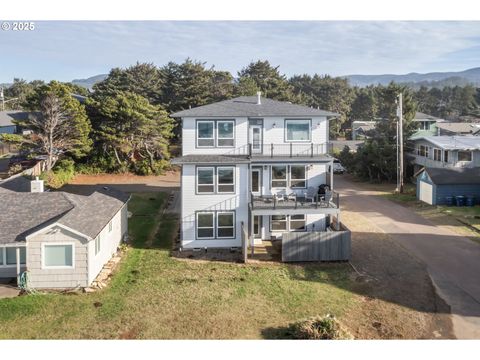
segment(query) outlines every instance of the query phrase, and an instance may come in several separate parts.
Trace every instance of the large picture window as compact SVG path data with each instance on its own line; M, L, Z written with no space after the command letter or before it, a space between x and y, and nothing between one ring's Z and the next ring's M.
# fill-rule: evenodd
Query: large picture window
M285 120L285 131L286 133L285 138L287 142L304 141L311 141L311 122L308 118L304 120Z
M197 147L234 147L235 141L234 135L235 129L235 120L197 120L196 125L196 141Z
M196 230L198 239L214 239L214 212L198 212L196 222L197 228Z
M220 147L233 147L234 145L234 121L217 121L217 146Z
M217 170L217 192L220 193L234 193L235 191L234 186L235 188L234 179L234 167L218 167Z
M197 192L200 193L213 193L215 192L214 183L214 174L215 168L213 167L198 167L197 170Z
M472 161L472 152L470 151L458 151L458 161Z
M290 187L293 188L306 188L306 169L305 165L291 165L290 168Z
M43 244L43 262L44 268L63 268L67 267L69 268L73 268L74 260L74 244Z
M270 219L270 229L272 232L289 231L306 231L306 216L303 214L298 214L296 215L272 215Z
M303 214L300 214L296 215L292 215L290 216L289 227L290 231L305 231L306 229L306 222L305 215Z
M232 212L217 212L217 238L234 238L235 236L235 226L234 213Z
M284 166L272 166L271 169L271 186L272 188L279 187L287 187L287 167L286 165Z
M197 146L200 147L213 147L215 144L214 134L214 130L215 122L213 121L197 121Z

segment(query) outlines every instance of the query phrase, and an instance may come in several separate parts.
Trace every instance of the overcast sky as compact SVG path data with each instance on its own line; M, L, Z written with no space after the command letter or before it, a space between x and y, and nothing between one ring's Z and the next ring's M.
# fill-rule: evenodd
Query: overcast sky
M355 22L351 21L309 22L185 22L163 21L137 22L36 22L34 31L28 32L0 31L0 82L11 82L14 76L31 80L35 79L68 81L108 72L113 67L125 67L139 61L162 65L170 61L181 62L188 57L206 62L218 69L231 71L233 75L252 60L267 59L274 65L279 65L282 72L289 76L302 73L339 75L450 71L458 71L480 66L480 22Z

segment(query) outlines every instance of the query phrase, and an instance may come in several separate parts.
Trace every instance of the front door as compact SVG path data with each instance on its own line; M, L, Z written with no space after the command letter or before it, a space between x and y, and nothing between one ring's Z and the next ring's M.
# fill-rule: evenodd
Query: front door
M259 196L261 195L261 168L252 168L251 173L251 190L254 195Z
M261 238L262 220L262 216L254 216L253 230L254 238Z
M263 143L262 134L262 126L260 125L250 125L249 131L250 133L249 135L252 153L262 153L262 147Z

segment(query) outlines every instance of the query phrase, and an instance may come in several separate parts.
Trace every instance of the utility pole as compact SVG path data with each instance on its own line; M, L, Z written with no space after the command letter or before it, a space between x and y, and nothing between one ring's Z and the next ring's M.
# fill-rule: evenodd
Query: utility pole
M4 94L3 87L1 87L0 90L0 98L2 105L2 111L5 111L5 103Z
M404 157L403 154L403 97L401 92L398 96L398 105L399 127L399 136L398 140L399 144L399 192L402 193L404 189L403 172L404 167L403 162Z

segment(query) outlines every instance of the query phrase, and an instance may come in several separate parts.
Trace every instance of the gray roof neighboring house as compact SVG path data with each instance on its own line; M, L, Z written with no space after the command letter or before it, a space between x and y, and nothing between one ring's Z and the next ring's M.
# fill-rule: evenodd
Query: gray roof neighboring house
M129 200L129 195L111 188L101 188L88 196L78 195L62 192L22 193L11 191L0 192L0 240L0 244L12 243L18 241L25 241L26 236L56 222L91 238L95 238L114 216Z
M2 181L0 179L0 195L3 193L30 192L31 186L30 180L23 176L23 174L19 174L11 177Z
M454 134L475 134L480 133L480 124L478 123L466 123L445 122L441 123L438 123L436 127L440 129L440 131L448 132Z
M443 122L444 120L431 115L426 114L421 112L416 112L413 121L430 121Z
M328 111L311 108L307 106L294 104L287 102L283 102L262 97L261 104L257 104L257 96L243 96L232 99L177 112L171 115L171 117L257 117L280 116L292 116L296 117L303 116L320 116L333 117L338 116L338 114Z
M433 182L438 185L448 185L461 184L465 185L470 184L480 184L480 168L425 168L424 171L426 171L428 175Z
M31 112L24 111L20 110L7 110L5 111L0 111L0 127L13 126L17 125L12 121L19 121L26 120Z
M437 146L442 149L447 150L480 150L480 136L421 136L414 139L412 139L416 141L420 140L424 140L429 142Z

